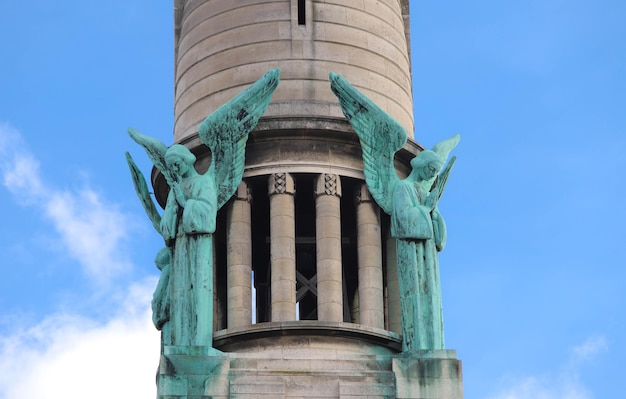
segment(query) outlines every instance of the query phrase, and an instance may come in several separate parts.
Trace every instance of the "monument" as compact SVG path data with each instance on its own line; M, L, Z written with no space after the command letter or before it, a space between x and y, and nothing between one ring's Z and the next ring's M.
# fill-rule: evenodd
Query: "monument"
M441 141L427 151L405 133L413 131L409 43L408 0L382 0L377 2L296 0L221 2L206 0L175 0L175 110L174 143L171 147L131 129L130 136L145 149L155 166L150 177L154 201L146 180L127 153L127 158L139 198L165 244L154 261L162 273L152 301L154 325L162 334L162 348L157 380L158 398L353 398L463 398L461 366L454 350L445 349L437 251L444 249L446 230L438 206L455 158L444 164L459 137Z

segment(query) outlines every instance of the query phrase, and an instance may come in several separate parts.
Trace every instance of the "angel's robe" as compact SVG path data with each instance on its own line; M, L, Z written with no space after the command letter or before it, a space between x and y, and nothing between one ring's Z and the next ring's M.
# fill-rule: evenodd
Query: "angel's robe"
M153 323L157 330L161 330L165 333L170 330L166 326L169 320L170 304L170 285L169 281L170 277L170 273L171 255L170 248L164 247L159 252L155 262L161 273L151 302L152 311L153 311L152 317Z
M173 190L170 190L161 223L161 230L165 239L173 246L173 255L170 273L170 342L164 342L165 345L196 346L212 346L213 328L213 243L212 234L215 230L217 199L213 176L207 174L201 175L195 173L179 182L181 189L187 201L183 209L177 202Z
M423 204L429 192L421 185L406 179L396 185L393 196L393 209L391 217L391 231L397 242L396 246L400 289L403 333L403 350L444 349L443 316L442 312L440 283L437 251L441 251L445 245L446 237L446 227L443 219L436 209L432 211Z

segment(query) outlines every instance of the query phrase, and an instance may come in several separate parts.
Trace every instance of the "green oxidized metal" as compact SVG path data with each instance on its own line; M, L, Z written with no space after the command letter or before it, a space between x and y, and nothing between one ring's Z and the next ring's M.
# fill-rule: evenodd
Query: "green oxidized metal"
M342 111L355 130L360 140L366 183L371 194L380 207L391 216L391 235L396 238L396 246L402 318L403 351L444 349L444 332L438 258L438 252L444 249L446 238L446 225L437 207L455 159L451 159L439 175L449 154L459 141L459 135L438 143L432 149L421 152L411 162L412 172L404 180L399 178L394 167L394 155L404 146L408 136L400 124L341 76L331 72L330 77L332 90L338 98Z
M199 136L212 152L211 163L206 173L200 174L193 168L196 158L184 145L176 144L169 147L157 140L129 128L130 137L144 148L157 169L162 173L170 188L163 216L158 214L144 178L127 152L127 158L137 193L155 228L163 237L166 247L159 252L156 262L162 273L153 301L154 321L156 327L162 330L162 344L173 352L190 354L200 348L203 354L216 354L220 352L212 348L213 336L213 244L212 235L215 231L217 211L232 197L243 176L246 144L248 136L269 104L271 97L279 82L279 68L268 72L250 87L222 106L205 119L199 128Z

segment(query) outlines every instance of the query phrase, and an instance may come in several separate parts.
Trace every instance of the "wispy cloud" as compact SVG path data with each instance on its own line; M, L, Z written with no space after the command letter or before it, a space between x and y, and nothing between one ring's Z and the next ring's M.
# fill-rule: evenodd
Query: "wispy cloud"
M155 376L159 353L159 334L151 323L150 299L156 283L155 276L133 283L107 284L132 267L121 248L128 231L129 220L114 204L104 198L87 184L78 189L64 189L51 182L51 176L45 176L36 156L30 153L19 132L9 126L0 124L0 179L16 203L42 214L56 234L53 240L60 243L62 251L78 262L83 272L93 280L98 288L93 292L103 312L92 312L93 317L67 310L57 310L35 322L21 319L18 315L7 331L0 336L0 397L4 399L33 398L67 398L156 397ZM102 300L102 292L106 293L106 300ZM88 303L95 298L83 298Z
M513 383L511 386L501 391L496 395L491 397L491 399L589 399L593 398L590 392L575 379L571 377L559 378L526 377Z
M70 256L79 262L85 273L100 283L107 283L113 277L129 269L130 265L120 248L127 233L127 223L124 216L115 205L104 201L96 191L87 185L79 189L72 191L53 186L41 173L39 162L28 150L19 132L7 125L0 125L0 152L2 180L5 186L13 195L14 200L22 205L37 208L43 212L58 234L59 240Z
M527 376L511 380L506 383L507 387L502 389L496 394L490 397L490 399L593 399L593 393L585 386L580 377L580 369L585 363L608 349L608 345L605 336L597 335L588 338L582 343L571 348L569 357L557 372L539 376Z
M102 280L108 280L113 276L124 271L130 266L127 261L120 256L120 244L126 235L126 224L123 215L111 205L105 206L96 193L89 188L85 188L77 192L55 192L44 205L47 215L51 219L65 246L76 260L78 260L88 274Z
M0 397L7 399L36 398L41 399L54 398L81 399L87 396L93 399L118 397L123 398L140 398L156 396L155 377L159 352L159 335L152 325L149 306L151 293L155 284L154 278L130 286L107 321L98 321L75 314L59 313L51 315L36 325L15 332L8 336L0 337Z
M600 354L608 350L608 343L605 337L600 335L590 337L581 344L576 346L572 348L572 357L573 367L580 363L587 361Z

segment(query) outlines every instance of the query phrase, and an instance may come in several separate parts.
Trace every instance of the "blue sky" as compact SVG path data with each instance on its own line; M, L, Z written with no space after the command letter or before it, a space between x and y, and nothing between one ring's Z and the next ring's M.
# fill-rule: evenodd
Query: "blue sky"
M626 286L625 181L626 105L626 5L616 0L559 0L412 2L412 46L416 139L427 147L458 132L462 135L457 162L440 207L449 228L448 246L440 256L447 346L456 350L464 366L465 399L582 399L619 397L624 379ZM0 289L0 398L83 398L87 389L95 397L153 397L159 338L150 323L149 303L158 275L152 259L161 244L134 194L123 153L130 149L144 172L151 168L140 149L125 134L129 125L171 144L173 120L173 12L171 3L140 0L93 2L9 2L0 14L0 244L3 259Z

